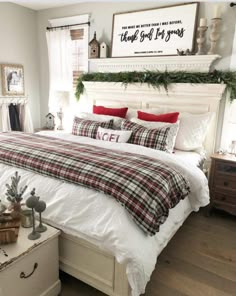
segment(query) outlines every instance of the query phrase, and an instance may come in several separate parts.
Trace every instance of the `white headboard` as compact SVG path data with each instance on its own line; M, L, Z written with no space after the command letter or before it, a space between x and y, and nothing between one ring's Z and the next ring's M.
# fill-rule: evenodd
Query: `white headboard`
M183 111L195 114L199 114L209 112L214 112L215 116L209 129L204 146L208 156L215 150L215 145L217 129L222 130L218 125L219 106L226 85L220 84L173 84L168 87L168 94L164 88L156 89L146 84L131 84L126 87L121 83L105 82L83 82L85 86L86 96L89 104L94 105L92 104L114 107L127 106L127 107L136 109L143 108L164 108L167 110Z

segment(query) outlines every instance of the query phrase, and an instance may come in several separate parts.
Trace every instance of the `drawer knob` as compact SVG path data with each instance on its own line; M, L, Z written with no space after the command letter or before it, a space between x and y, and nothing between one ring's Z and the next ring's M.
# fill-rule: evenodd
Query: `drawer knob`
M20 278L25 279L26 279L32 276L36 269L37 269L38 265L38 263L34 263L34 265L33 269L31 273L27 275L23 272L20 273Z
M226 186L230 185L229 184L228 182L224 181L223 185Z

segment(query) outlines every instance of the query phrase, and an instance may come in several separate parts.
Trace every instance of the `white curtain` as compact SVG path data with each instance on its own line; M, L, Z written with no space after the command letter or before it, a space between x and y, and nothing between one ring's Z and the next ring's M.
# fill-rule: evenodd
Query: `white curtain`
M32 133L34 132L33 123L32 124L32 119L29 107L27 103L22 104L23 103L17 104L18 108L20 123L22 132ZM2 103L0 106L0 131L2 132L6 132L11 131L10 117L9 114L9 103Z
M5 104L4 102L1 106L0 113L0 119L1 117L0 123L1 131L4 132L11 131L11 128L9 114L9 110L8 108L9 104Z
M50 81L49 100L48 104L49 112L55 113L55 112L59 111L57 99L56 95L55 95L57 91L67 91L72 92L73 81L72 60L72 46L71 42L70 29L58 29L60 30L47 31L46 33L48 49L49 63Z
M29 107L27 103L25 104L20 104L19 107L19 115L21 126L22 131L28 133L33 133L34 131L31 115Z

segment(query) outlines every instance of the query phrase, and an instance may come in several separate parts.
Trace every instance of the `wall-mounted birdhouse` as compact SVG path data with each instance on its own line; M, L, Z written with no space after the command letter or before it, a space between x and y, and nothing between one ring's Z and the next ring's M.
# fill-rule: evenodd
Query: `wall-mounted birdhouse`
M96 39L96 32L94 33L94 37L89 43L89 58L99 58L100 54L100 45L98 41Z
M107 58L108 56L108 47L106 43L104 42L103 41L100 45L100 58Z

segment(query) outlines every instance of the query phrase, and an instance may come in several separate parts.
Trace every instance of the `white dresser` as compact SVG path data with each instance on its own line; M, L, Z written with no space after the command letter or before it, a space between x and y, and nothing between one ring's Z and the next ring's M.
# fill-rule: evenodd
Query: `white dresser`
M15 295L20 296L57 296L60 292L61 286L59 278L59 268L58 245L58 237L61 231L48 226L47 232L41 233L41 237L37 240L33 241L27 238L28 234L33 230L20 227L19 237L16 243L5 245L0 245L0 296L11 296Z

